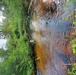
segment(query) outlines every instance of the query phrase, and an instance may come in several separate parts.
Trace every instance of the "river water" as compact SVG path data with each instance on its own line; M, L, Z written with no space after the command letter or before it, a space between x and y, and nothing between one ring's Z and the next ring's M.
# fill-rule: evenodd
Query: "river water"
M48 14L48 12L42 16L38 15L38 11L37 6L35 3L36 7L35 5L34 10L36 13L36 19L32 19L31 22L31 29L33 30L32 35L32 36L36 43L35 46L35 54L37 61L36 59L37 68L37 75L67 75L67 68L70 68L70 66L67 66L67 64L74 63L74 58L72 52L71 44L70 44L69 40L71 36L71 34L74 30L73 31L74 24L73 26L72 22L74 19L73 15L69 15L72 14L74 14L73 9L74 11L75 7L74 3L72 3L70 2L67 8L66 3L68 3L68 1L60 0L62 1L57 0L53 0L57 3L58 10L57 8L57 13L53 14L55 15ZM66 18L68 15L69 17L66 20Z

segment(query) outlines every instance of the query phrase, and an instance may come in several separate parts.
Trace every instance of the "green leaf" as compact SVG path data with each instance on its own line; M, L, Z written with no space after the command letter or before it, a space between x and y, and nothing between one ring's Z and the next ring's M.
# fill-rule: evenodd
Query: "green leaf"
M73 24L76 25L76 21L74 21Z

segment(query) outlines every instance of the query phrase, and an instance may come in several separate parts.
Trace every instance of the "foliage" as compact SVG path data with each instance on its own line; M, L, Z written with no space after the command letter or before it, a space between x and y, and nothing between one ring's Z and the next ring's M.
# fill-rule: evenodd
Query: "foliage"
M71 75L76 75L76 68L74 67L73 66L71 72L68 68L68 74Z
M74 55L75 59L76 59L76 39L75 34L76 32L74 32L73 34L72 32L74 39L70 39L72 40L70 41L72 44L72 51ZM76 64L75 62L73 66L72 64L72 69L71 72L68 68L68 74L71 75L76 75ZM75 28L76 22L75 20L73 23ZM76 14L74 15L75 17L76 19ZM76 31L76 28L75 29Z
M5 36L6 34L7 38L7 50L5 51L1 50L0 53L1 57L4 58L3 62L0 63L0 74L3 75L32 75L33 70L34 66L33 68L33 62L32 55L33 51L30 45L29 39L30 37L30 33L29 33L30 31L29 26L30 14L27 13L30 0L2 0L3 4L4 2L4 7L6 4L5 10L3 10L3 12L6 17L6 18L3 23L2 30Z
M72 46L73 55L74 54L76 54L76 36L75 38L71 40ZM76 21L73 21L74 27L75 27L76 23ZM76 33L75 31L73 34L72 32L73 36L75 36L75 32ZM75 17L76 19L76 15L74 15ZM75 29L76 31L76 28L73 29Z

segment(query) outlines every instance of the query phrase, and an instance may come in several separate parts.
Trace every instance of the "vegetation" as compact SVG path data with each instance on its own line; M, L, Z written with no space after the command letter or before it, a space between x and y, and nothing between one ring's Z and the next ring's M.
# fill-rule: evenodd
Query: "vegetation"
M72 36L75 38L71 40L72 46L73 55L74 54L76 54L76 39L75 35L76 37L76 32L74 32L73 31ZM74 30L76 30L76 20L73 22L74 26ZM76 15L74 15L75 17L76 19Z
M0 2L5 9L5 10L2 11L4 16L6 16L6 19L4 20L2 29L3 33L6 37L8 41L7 42L7 50L5 50L1 49L0 52L0 56L3 60L4 61L0 62L0 75L32 75L34 67L33 62L33 51L31 46L30 45L30 41L29 43L30 37L30 31L29 26L30 14L28 14L28 9L30 0L1 0Z
M76 32L74 32L73 34L72 32L73 38L71 41L72 45L72 51L74 55L74 59L76 60ZM76 64L75 62L72 66L72 70L70 71L68 68L68 74L71 75L76 75ZM74 24L74 28L76 31L76 20L72 23ZM75 16L75 20L76 18L76 14L73 16Z
M68 74L71 75L76 75L76 69L73 65L71 72L68 68Z

